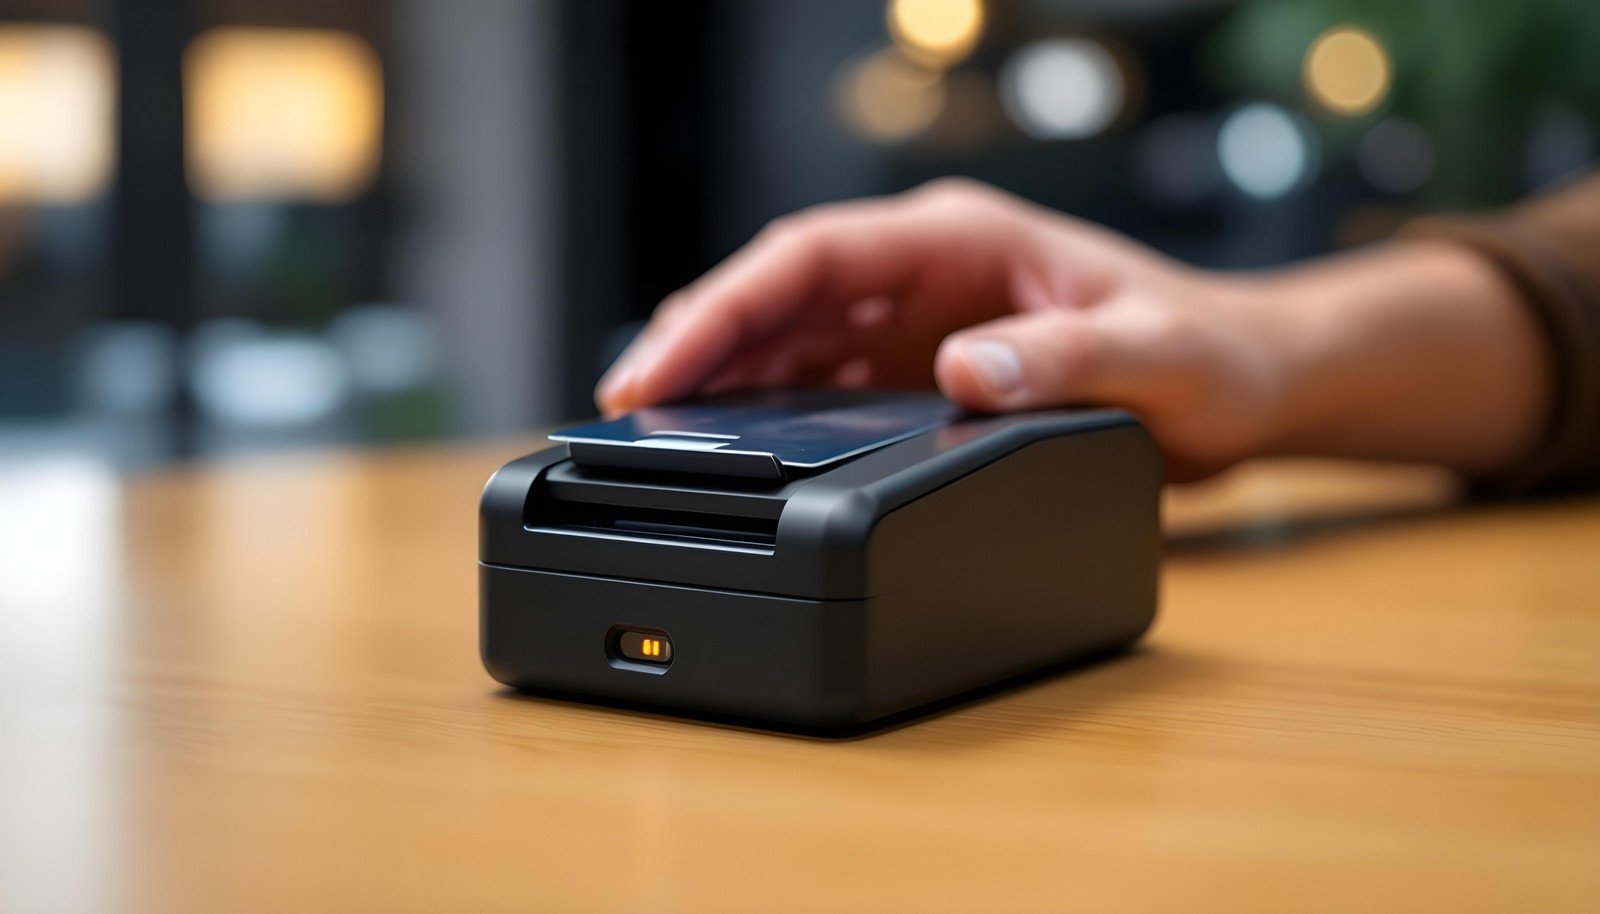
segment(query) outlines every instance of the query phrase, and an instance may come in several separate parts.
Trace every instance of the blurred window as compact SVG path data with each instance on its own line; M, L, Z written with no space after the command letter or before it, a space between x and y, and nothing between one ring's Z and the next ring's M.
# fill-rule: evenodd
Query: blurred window
M369 188L379 166L383 113L383 93L379 58L370 45L357 35L332 30L241 27L220 27L205 32L192 41L185 55L186 151L190 187L198 197L215 203L280 199L325 203L347 202Z
M0 25L0 204L60 204L84 202L101 195L112 169L114 124L112 54L104 35L87 27L64 25Z

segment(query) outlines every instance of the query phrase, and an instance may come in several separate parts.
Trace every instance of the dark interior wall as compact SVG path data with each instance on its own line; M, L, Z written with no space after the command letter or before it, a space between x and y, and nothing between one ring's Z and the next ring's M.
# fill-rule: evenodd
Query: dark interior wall
M881 28L882 9L850 0L821 0L800 4L770 0L703 0L669 3L594 0L562 5L563 172L566 277L565 344L573 359L561 405L572 416L592 411L592 384L625 342L629 327L646 318L659 301L726 257L771 218L804 205L868 192L882 180L880 157L841 137L831 116L831 78L836 63L863 48L862 36Z

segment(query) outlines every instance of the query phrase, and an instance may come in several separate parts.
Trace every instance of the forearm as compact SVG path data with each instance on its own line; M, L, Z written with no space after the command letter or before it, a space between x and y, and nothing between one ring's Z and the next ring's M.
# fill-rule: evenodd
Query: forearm
M1471 477L1489 476L1505 470L1533 449L1548 422L1552 392L1551 358L1545 337L1515 288L1493 264L1469 248L1438 240L1397 244L1294 269L1259 281L1277 313L1272 320L1287 355L1280 432L1269 446L1275 452L1441 463Z

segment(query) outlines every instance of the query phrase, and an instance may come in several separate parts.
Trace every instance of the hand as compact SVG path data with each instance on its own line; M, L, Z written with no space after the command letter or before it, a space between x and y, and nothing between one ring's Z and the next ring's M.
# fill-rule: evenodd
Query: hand
M1521 453L1537 433L1547 393L1539 333L1496 271L1468 251L1425 244L1278 274L1246 275L1197 271L1094 225L1053 213L972 181L942 180L896 197L824 206L776 221L735 256L668 300L599 386L598 401L608 415L689 395L740 387L798 385L929 387L974 411L1010 411L1070 404L1106 404L1129 408L1146 423L1164 450L1172 478L1195 478L1257 454L1296 452L1439 460L1470 472L1488 472ZM1429 372L1480 372L1501 369L1503 384L1465 383L1442 396ZM1446 311L1438 303L1450 291L1467 303Z

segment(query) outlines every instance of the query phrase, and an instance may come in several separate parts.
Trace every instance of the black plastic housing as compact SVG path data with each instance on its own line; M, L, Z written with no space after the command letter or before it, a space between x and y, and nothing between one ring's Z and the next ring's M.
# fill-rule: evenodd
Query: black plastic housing
M511 462L492 476L483 494L480 521L480 648L487 671L506 685L813 728L845 729L1045 667L1129 646L1150 626L1157 601L1159 456L1147 432L1128 414L1113 410L1062 411L962 420L794 480L695 477L671 472L577 467L560 446ZM672 641L670 664L636 664L615 652L618 632L660 633Z

